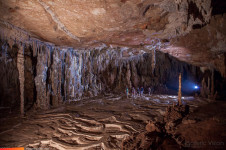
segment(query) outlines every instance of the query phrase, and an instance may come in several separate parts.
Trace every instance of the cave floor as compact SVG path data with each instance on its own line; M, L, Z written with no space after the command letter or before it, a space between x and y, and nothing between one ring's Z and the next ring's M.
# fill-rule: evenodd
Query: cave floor
M13 114L3 117L5 112L1 111L0 143L0 147L27 147L34 148L65 149L120 149L122 140L128 136L135 132L141 132L145 130L145 126L148 121L154 121L152 120L162 121L165 110L170 105L177 102L177 96L163 95L144 95L143 97L133 98L126 98L126 96L109 94L102 97L97 97L66 103L62 107L53 108L47 111L39 111L34 113L34 111L30 110L25 118L20 119L18 115L11 113ZM208 124L207 130L213 126L218 125L217 131L221 133L216 139L221 140L220 137L226 137L225 126L226 122L225 118L226 114L226 106L225 102L214 102L209 100L196 97L182 97L183 103L189 105L192 116L196 116L196 119L200 125L193 128L191 124L181 124L176 132L183 136L190 135L186 138L191 141L192 134L197 134L197 130L200 130L199 126L202 126ZM192 132L184 131L184 128L191 128ZM221 115L215 115L215 114L221 110ZM209 118L213 123L208 125ZM201 137L206 135L202 133ZM204 129L203 132L207 132Z

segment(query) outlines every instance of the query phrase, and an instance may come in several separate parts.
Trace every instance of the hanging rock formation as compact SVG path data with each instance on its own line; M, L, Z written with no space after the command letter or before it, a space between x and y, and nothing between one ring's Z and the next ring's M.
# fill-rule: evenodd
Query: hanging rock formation
M25 69L21 68L22 63L18 64L20 87L19 91L23 92L23 87L26 88L24 97L26 103L31 104L35 103L36 108L48 109L52 106L57 106L66 101L77 100L86 97L96 96L103 92L122 92L127 87L131 88L143 86L145 88L152 87L156 93L172 93L176 94L177 90L173 91L167 85L167 81L173 81L178 78L179 72L185 73L184 80L194 80L201 82L202 73L198 67L187 64L159 51L148 50L148 49L139 50L128 48L120 48L100 47L99 49L85 50L77 50L70 48L62 48L56 47L36 41L31 44L21 45L23 47L16 50L18 51L23 50L25 56L24 63ZM8 49L12 50L5 40L3 45L8 45ZM23 86L24 80L20 76L26 76L24 85ZM2 45L1 52L4 53L5 49ZM2 60L6 59L3 54ZM24 70L24 75L22 74L22 70ZM15 48L17 44L12 47Z
M226 51L226 27L225 29L226 19L225 11L226 5L225 0L108 0L104 1L100 0L94 1L67 0L67 1L34 0L29 2L24 1L6 0L0 0L0 6L1 28L7 35L10 31L5 30L3 25L12 26L15 28L20 28L29 33L32 38L37 38L43 41L47 41L60 46L70 46L76 48L83 48L85 47L89 49L100 45L105 42L108 46L115 45L133 47L137 47L141 45L155 45L152 40L159 39L162 45L169 43L158 50L163 51L172 55L183 61L196 65L205 67L214 68L222 73L222 77L226 75L225 69Z
M100 1L93 2L83 1L57 1L55 2L39 0L25 3L24 1L1 1L0 11L1 17L0 23L1 45L1 65L4 70L0 74L2 78L1 87L2 91L1 98L1 105L19 104L18 96L24 92L24 101L26 109L35 104L37 108L47 109L67 101L80 99L86 97L96 96L103 92L120 92L124 91L126 87L152 87L155 93L164 93L173 94L177 92L177 87L170 86L179 84L177 80L179 72L182 72L182 92L186 92L183 88L183 80L190 80L201 86L201 95L204 97L220 99L225 96L225 62L226 58L225 51L225 25L224 3L220 4L210 0L203 1L201 0L152 0L142 1L138 0L126 1L108 1L104 2ZM21 66L16 64L17 55L21 45L24 50L24 75L22 75ZM9 102L9 94L13 100ZM11 74L14 80L9 80ZM15 53L15 57L9 54ZM23 82L21 75L25 77Z

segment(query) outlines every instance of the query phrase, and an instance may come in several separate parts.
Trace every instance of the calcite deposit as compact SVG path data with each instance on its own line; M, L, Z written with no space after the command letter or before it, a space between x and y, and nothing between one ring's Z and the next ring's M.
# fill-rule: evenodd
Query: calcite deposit
M133 47L138 47L144 45L156 45L155 39L160 40L163 47L160 50L170 54L183 61L196 65L209 68L214 68L221 72L221 74L225 76L225 39L226 32L225 23L225 10L226 5L224 0L133 0L108 0L104 1L100 0L95 1L65 0L61 1L43 0L38 0L28 1L22 0L18 1L12 0L0 0L0 12L1 24L9 24L22 29L28 33L33 38L37 38L43 41L49 42L59 46L68 46L76 48L92 48L101 45L103 42L109 46L114 45ZM168 43L166 47L163 46Z
M160 44L141 47L137 48L121 47L111 47L104 45L90 49L85 48L81 49L76 49L68 47L58 47L50 43L43 42L32 38L21 30L17 29L8 24L9 33L2 36L1 45L1 60L1 64L5 66L16 58L18 58L17 64L13 64L12 68L17 68L20 88L12 85L16 82L9 82L1 85L2 90L12 86L12 89L20 91L22 100L29 106L33 105L38 108L47 109L53 106L58 106L64 102L77 100L86 97L91 97L96 96L102 93L111 92L122 92L127 86L130 90L133 87L137 88L142 86L146 89L149 87L153 88L155 93L176 94L178 82L177 78L180 72L184 81L193 81L202 86L201 95L204 97L220 98L226 94L222 91L225 82L220 72L216 70L204 70L200 67L185 63L165 53L162 53ZM2 103L7 105L7 97L12 94L10 92L1 94L2 99ZM6 70L2 69L3 81ZM20 34L20 39L14 39L11 37L16 37ZM18 99L14 99L12 103L18 103ZM184 88L184 92L189 93L188 89ZM219 77L221 78L214 78L214 74Z
M139 87L143 86L146 88L151 87L155 89L155 93L175 93L178 91L170 91L166 86L167 82L170 81L175 80L180 72L186 73L184 80L190 79L200 81L199 77L202 73L199 67L189 65L159 51L152 52L152 50L145 49L139 50L124 48L115 48L103 47L98 49L88 50L62 49L58 49L54 47L37 43L33 43L33 45L23 45L22 52L24 55L19 53L18 58L22 59L27 69L22 68L18 65L20 83L21 87L17 90L24 91L22 87L30 91L25 93L24 99L35 103L38 108L47 109L51 106L57 106L63 102L77 100L86 97L91 97L96 96L103 92L119 92L127 87L131 89L133 87ZM20 80L22 75L24 78L24 74L28 74L25 79L34 82L32 83L26 83L23 87L24 80ZM6 42L6 45L9 50L5 52L6 49L2 49L2 53L7 53L12 50ZM22 58L26 56L26 59Z
M218 102L226 99L226 0L220 0L28 0L0 0L0 142L0 146L8 147L43 148L63 150L67 149L161 149L197 148L197 140L205 143L198 143L199 148L223 148L225 142L225 102Z

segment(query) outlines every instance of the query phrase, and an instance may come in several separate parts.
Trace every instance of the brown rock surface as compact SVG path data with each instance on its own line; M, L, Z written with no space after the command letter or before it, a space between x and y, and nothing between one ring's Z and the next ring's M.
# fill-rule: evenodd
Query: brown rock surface
M76 48L81 47L89 48L98 46L104 43L110 46L118 45L132 47L146 46L161 50L190 63L204 67L215 68L225 76L225 34L225 15L220 15L224 13L225 3L218 0L217 2L209 0L202 1L200 0L146 0L147 1L137 0L124 1L116 0L96 1L92 0L90 1L86 0L82 1L78 0L57 1L47 0L36 0L28 1L22 0L18 1L14 0L0 0L0 7L1 29L1 35L6 35L10 32L3 26L13 25L13 27L21 29L28 33L33 38L37 38L43 41L52 43L59 46L68 46Z

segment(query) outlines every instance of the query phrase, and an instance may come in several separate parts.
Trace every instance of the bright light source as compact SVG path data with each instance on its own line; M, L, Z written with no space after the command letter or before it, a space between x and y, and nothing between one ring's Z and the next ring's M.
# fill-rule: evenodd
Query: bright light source
M195 89L198 89L198 86L194 86Z

